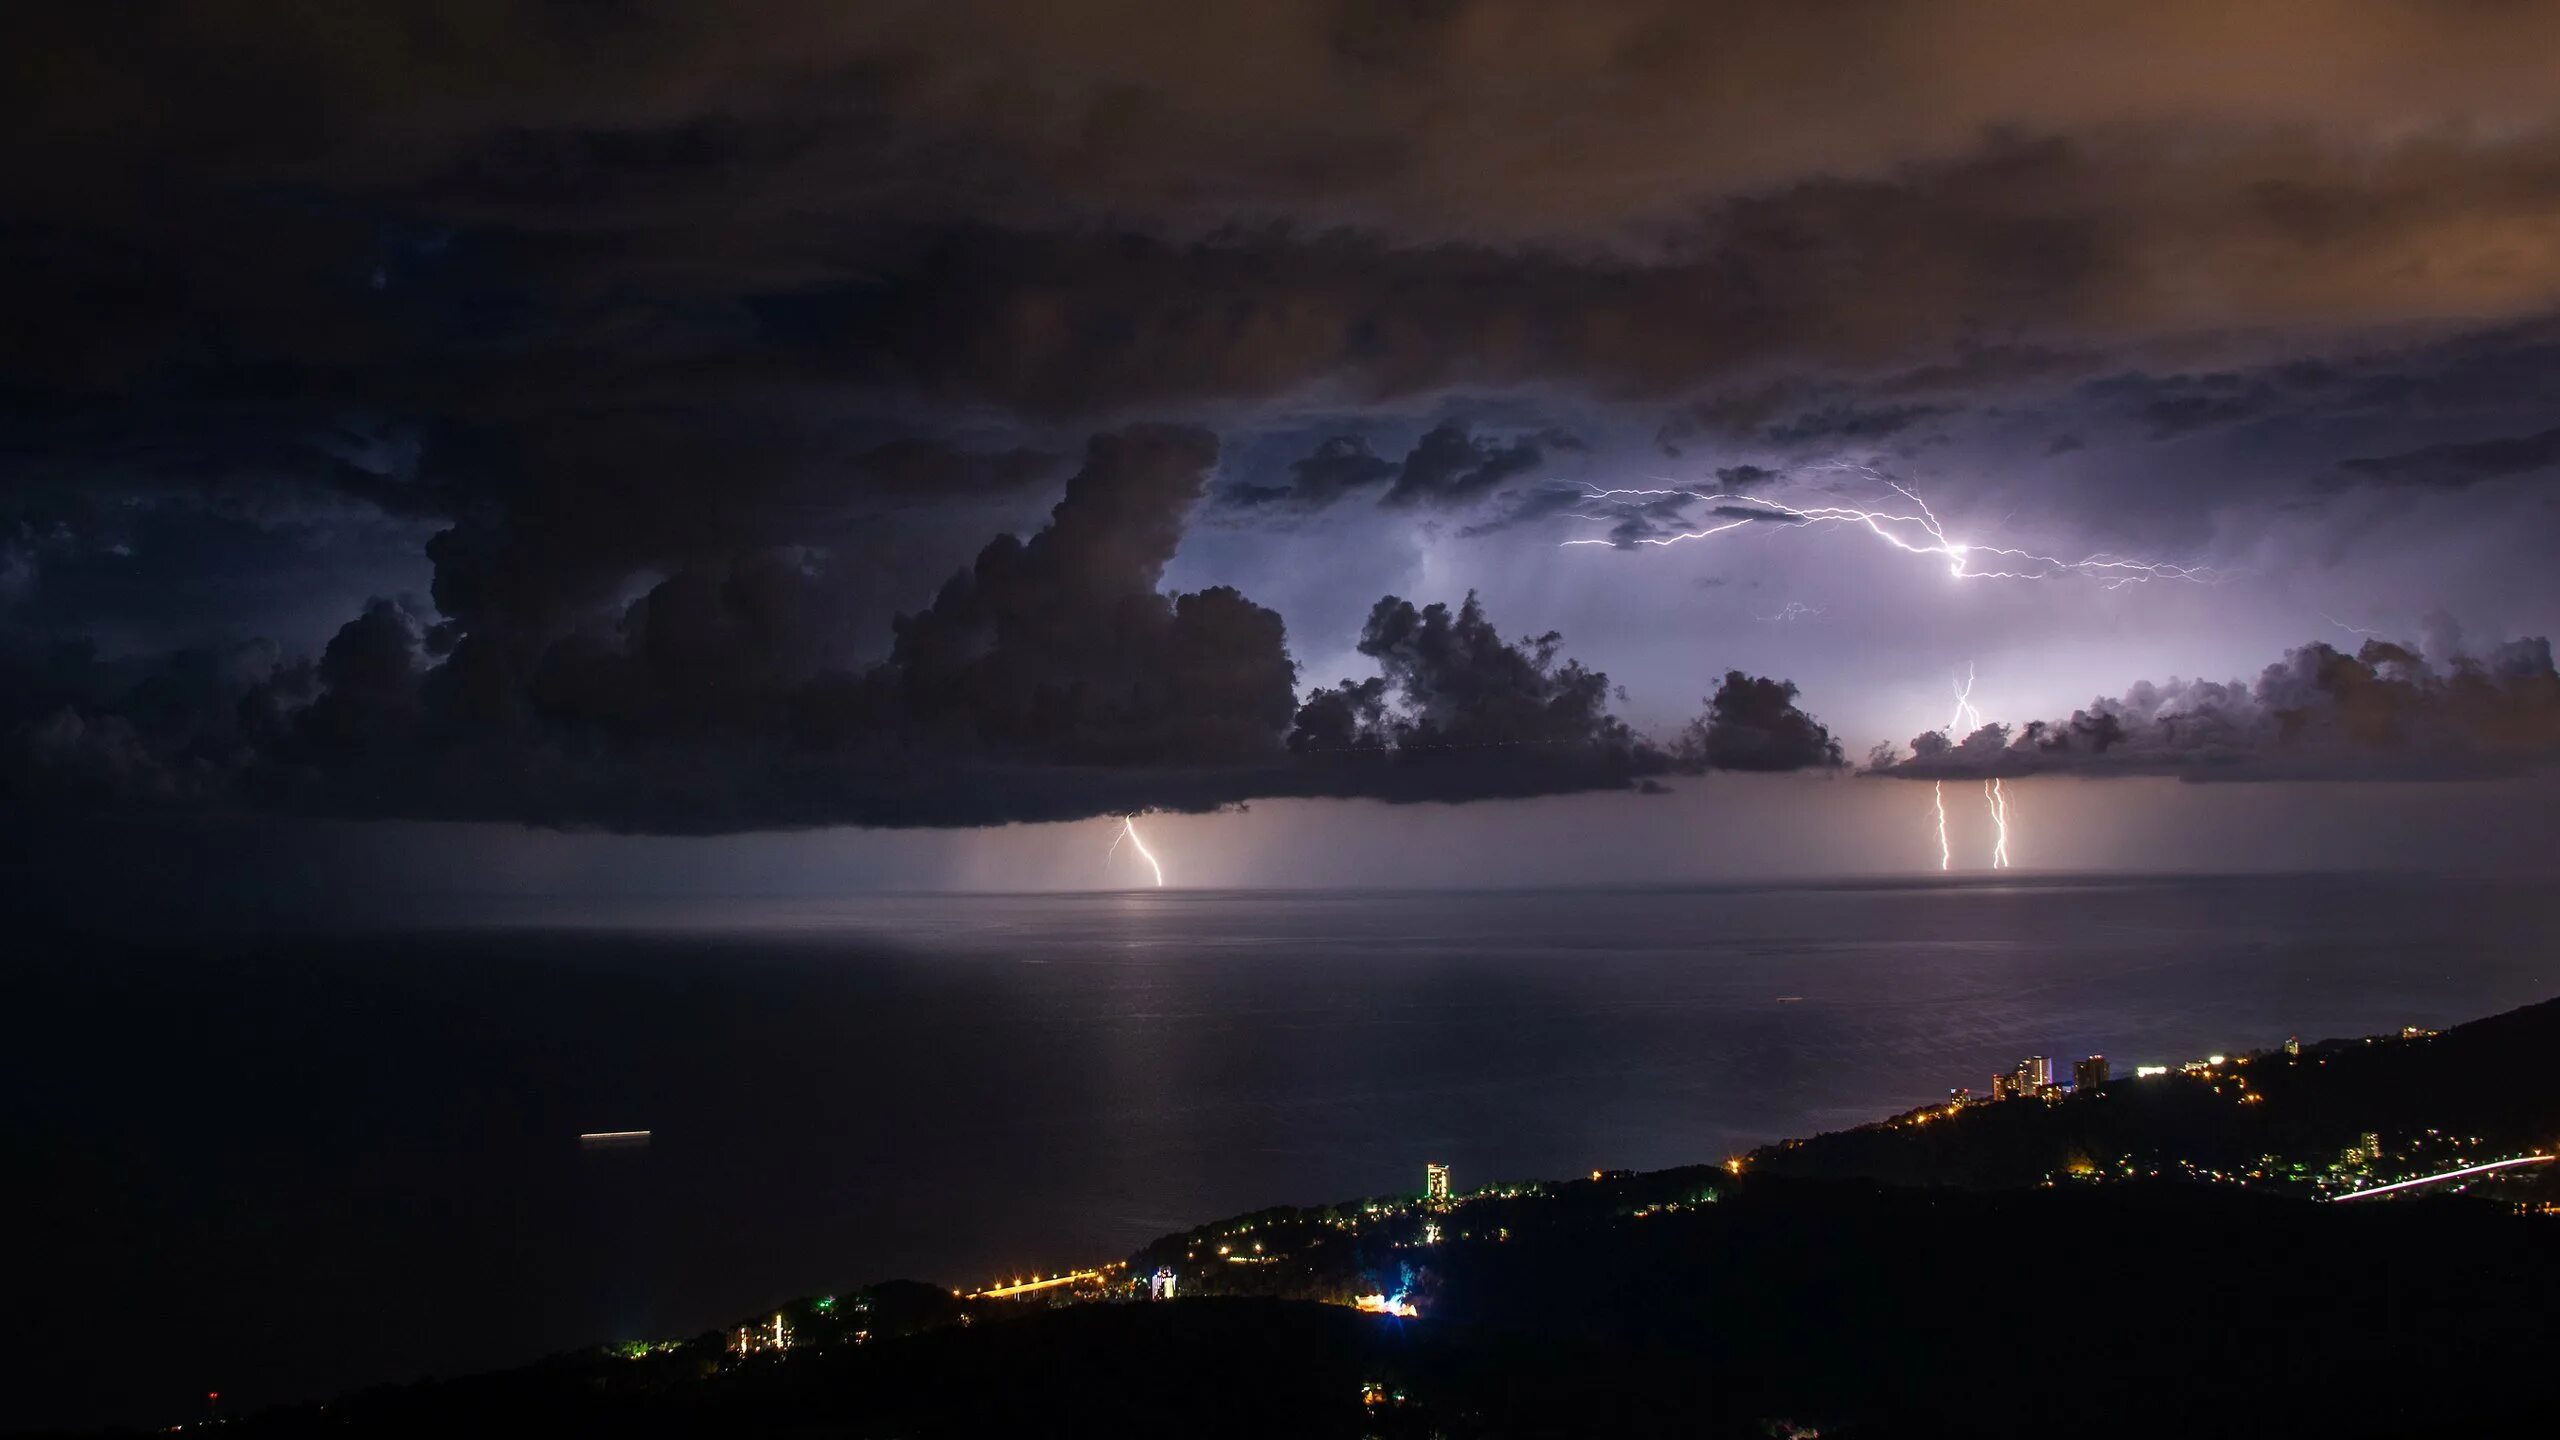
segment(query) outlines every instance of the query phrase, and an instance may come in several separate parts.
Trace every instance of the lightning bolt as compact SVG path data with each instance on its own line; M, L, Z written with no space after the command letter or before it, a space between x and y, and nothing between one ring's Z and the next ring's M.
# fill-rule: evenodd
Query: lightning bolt
M2006 802L1999 779L1995 778L1986 782L1985 789L1995 828L1995 840L1992 852L1992 869L2013 868L2008 852L2009 827Z
M1123 829L1115 835L1112 844L1106 852L1106 865L1124 838L1133 846L1136 852L1150 867L1154 875L1156 887L1162 888L1165 883L1163 870L1156 857L1148 849L1135 828L1133 816L1123 816Z
M1710 505L1718 523L1675 534L1637 538L1632 543L1662 547L1709 538L1752 524L1773 523L1796 529L1834 525L1858 525L1897 550L1945 559L1950 575L1957 580L2042 580L2077 574L2107 581L2108 590L2163 579L2208 584L2218 578L2211 568L2127 559L2100 551L2076 561L2009 547L1974 545L1951 539L1921 496L1893 481L1884 480L1916 513L1837 506L1796 507L1760 496L1679 489L1593 489L1583 497L1588 502L1627 504L1678 499ZM1610 538L1580 538L1559 542L1565 546L1619 544Z
M1974 665L1969 661L1967 676L1955 686L1955 706L1948 724L1947 734L1954 737L1969 735L1980 728L1982 721L1981 712L1969 700L1975 681Z
M1943 873L1951 867L1951 850L1948 840L1946 825L1946 814L1943 797L1943 781L1933 783L1933 796L1936 808L1937 835L1941 853L1940 868Z
M1791 601L1773 614L1761 615L1755 609L1752 613L1755 620L1765 623L1780 623L1803 618L1820 618L1826 613L1822 608L1810 606L1800 602Z

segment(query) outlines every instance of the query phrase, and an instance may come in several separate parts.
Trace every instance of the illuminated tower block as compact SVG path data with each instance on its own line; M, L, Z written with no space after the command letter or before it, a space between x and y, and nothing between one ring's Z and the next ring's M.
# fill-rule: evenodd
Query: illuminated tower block
M1434 1205L1446 1205L1449 1200L1449 1168L1445 1163L1426 1162L1425 1200Z
M1150 1299L1165 1300L1174 1298L1176 1283L1175 1272L1169 1267L1161 1267L1154 1273L1150 1283Z
M2109 1078L2109 1064L2103 1055L2092 1055L2075 1062L2073 1069L2073 1081L2075 1089L2086 1089L2106 1083Z

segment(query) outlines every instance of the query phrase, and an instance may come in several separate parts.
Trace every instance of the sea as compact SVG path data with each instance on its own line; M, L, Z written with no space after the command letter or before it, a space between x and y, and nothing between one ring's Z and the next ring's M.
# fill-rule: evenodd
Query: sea
M1973 1087L2030 1054L2134 1065L2465 1020L2560 992L2560 898L2547 884L2332 874L1476 892L1134 892L600 903L568 898L456 906L437 924L186 937L19 936L0 1063L0 1156L13 1223L0 1341L18 1376L0 1391L0 1427L180 1422L380 1383L498 1368L599 1341L695 1334L797 1297L900 1276L960 1286L1120 1257L1160 1234L1244 1210L1420 1189L1425 1163L1447 1163L1457 1186L1719 1161L1763 1142L1850 1125ZM645 1145L585 1145L582 1133L647 1129Z

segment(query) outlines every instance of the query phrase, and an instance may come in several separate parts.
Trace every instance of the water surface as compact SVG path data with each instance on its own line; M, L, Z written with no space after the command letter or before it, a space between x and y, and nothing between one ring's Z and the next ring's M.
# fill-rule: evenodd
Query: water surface
M2137 1063L2468 1018L2553 994L2557 900L2528 884L2331 877L1451 894L1146 892L1068 897L883 897L823 906L747 901L654 908L537 905L474 929L157 943L38 939L12 973L19 999L0 1070L7 1168L32 1222L12 1275L5 1342L28 1366L0 1403L0 1423L187 1419L210 1389L245 1403L503 1364L601 1338L691 1333L777 1298L902 1274L958 1283L1122 1254L1162 1232L1246 1208L1418 1188L1425 1159L1451 1163L1459 1183L1690 1163L1900 1109L2036 1053ZM649 1128L645 1150L581 1151L580 1131Z

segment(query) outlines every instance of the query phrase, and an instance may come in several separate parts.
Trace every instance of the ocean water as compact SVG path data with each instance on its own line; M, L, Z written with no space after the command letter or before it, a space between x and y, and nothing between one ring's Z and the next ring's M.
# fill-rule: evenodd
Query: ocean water
M1477 893L1125 893L1078 896L893 896L829 904L527 905L448 929L161 941L33 937L7 973L16 1000L0 1054L0 1155L19 1222L0 1345L26 1365L0 1396L0 1426L192 1419L216 1390L227 1408L507 1364L594 1340L694 1333L775 1299L901 1275L957 1284L1117 1256L1168 1230L1250 1208L1418 1188L1425 1160L1450 1163L1458 1185L1717 1160L1762 1141L1854 1123L1971 1085L2029 1052L2137 1063L2465 1019L2560 992L2560 902L2547 887L2494 881L2321 876ZM581 1131L651 1129L645 1149L582 1150Z

